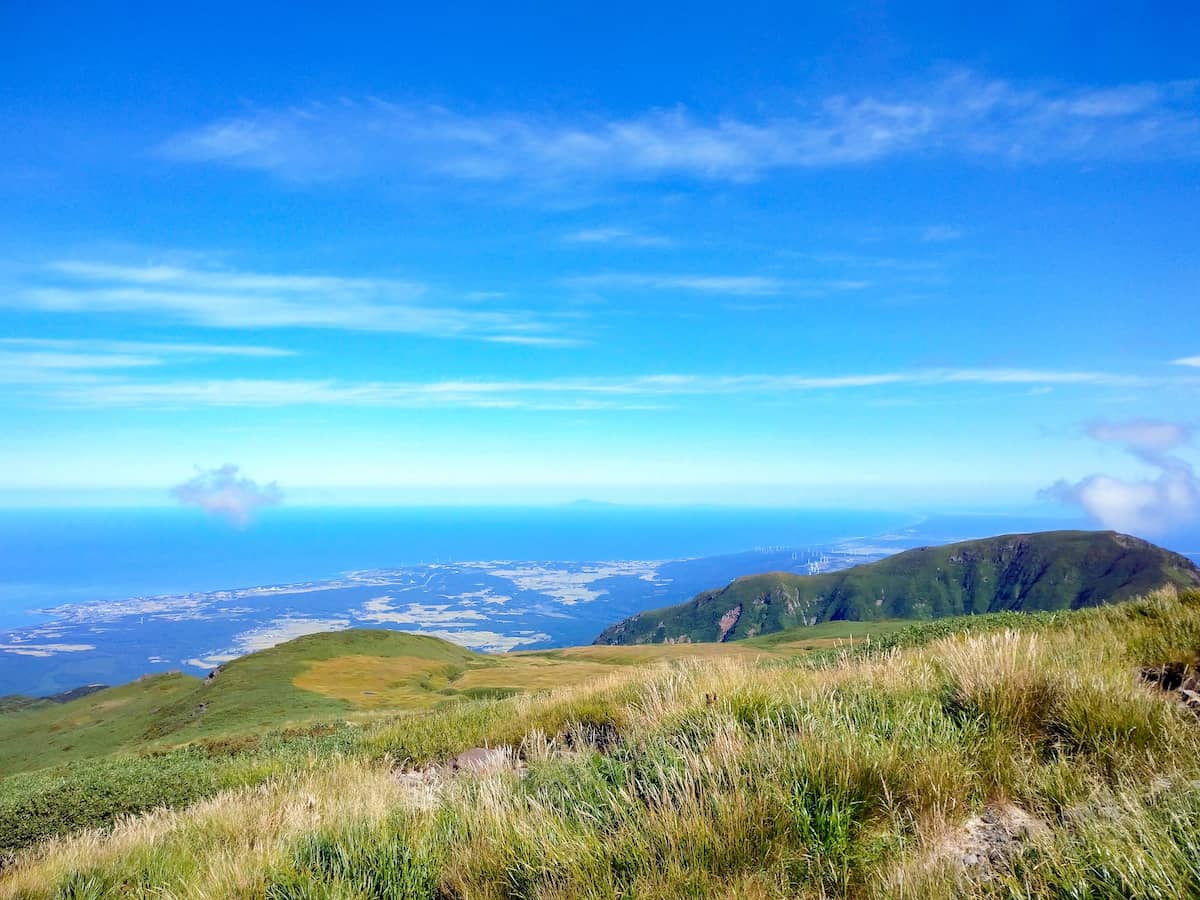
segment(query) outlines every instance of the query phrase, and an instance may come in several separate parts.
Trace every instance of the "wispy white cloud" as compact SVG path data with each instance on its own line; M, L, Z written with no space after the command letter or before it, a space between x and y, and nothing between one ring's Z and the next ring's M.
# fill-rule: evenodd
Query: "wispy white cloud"
M570 278L567 283L573 287L670 290L738 296L754 296L773 295L781 293L789 286L787 281L773 277L753 275L658 274L644 273L604 273Z
M1190 439L1190 428L1180 423L1155 420L1140 419L1123 422L1095 422L1086 426L1085 430L1088 435L1098 441L1122 445L1132 453L1145 455L1165 452L1181 445Z
M464 382L407 383L403 382L350 382L331 380L282 379L211 379L158 382L129 380L101 382L62 383L42 394L48 401L72 406L145 407L157 408L333 406L348 407L517 409L555 411L656 408L654 403L617 392L608 398L586 388L555 390L539 384L495 382L474 383Z
M673 239L660 235L644 233L624 228L614 227L598 227L569 232L563 237L564 242L577 244L616 245L642 247L667 247L676 244Z
M815 297L860 290L870 287L872 282L864 279L847 278L802 279L746 274L662 273L633 272L608 272L576 276L566 279L566 285L574 288L685 292L733 297L758 297L786 295L796 297Z
M171 493L181 504L197 507L212 515L222 518L239 527L245 527L258 509L279 504L282 500L282 492L276 483L260 484L247 476L241 475L238 466L228 463L210 470L198 470L194 477L172 488Z
M266 346L70 339L19 338L0 338L0 384L60 383L65 378L83 384L100 377L98 373L109 373L124 370L148 369L186 361L236 358L279 358L293 355L291 350Z
M921 231L920 238L923 243L945 243L960 240L965 234L964 230L958 227L945 225L936 225L926 227Z
M423 283L395 279L266 274L225 269L162 265L123 265L82 260L67 260L50 265L36 280L0 294L0 305L62 313L115 313L139 315L195 325L231 329L314 328L418 334L438 337L517 341L530 344L565 345L573 339L555 332L549 323L529 311L499 308L491 299L465 298L459 302L440 296Z
M534 116L517 113L473 114L438 107L397 104L374 98L285 109L262 109L215 121L172 136L160 150L174 160L217 163L266 172L293 181L317 181L384 173L496 182L517 180L545 185L568 184L586 180L640 180L677 176L703 180L746 181L776 170L859 165L899 156L924 154L1030 163L1193 157L1200 153L1200 118L1195 81L1103 86L1022 85L962 70L871 93L805 98L762 118L700 117L683 108L653 109L627 118Z
M1155 477L1136 480L1121 479L1103 474L1094 474L1074 483L1062 479L1042 492L1042 496L1081 508L1093 519L1106 527L1141 534L1158 535L1200 519L1200 479L1187 461L1171 452L1190 440L1190 428L1178 423L1146 420L1127 422L1090 424L1086 430L1088 436L1105 443L1116 444L1157 473Z
M954 386L1059 386L1181 389L1200 386L1200 376L1149 376L1097 371L959 368L828 375L788 374L715 375L688 373L648 374L619 377L564 377L536 380L346 381L331 379L200 379L150 380L69 373L36 381L40 401L69 406L174 408L217 407L357 406L362 407L570 410L655 409L688 397L779 395L892 387L931 388Z
M481 339L487 342L494 343L540 347L570 347L577 346L582 342L579 338L546 336L540 335L507 334L503 335L492 335Z
M156 362L169 357L248 357L270 358L292 356L295 352L289 349L258 345L159 342L116 340L32 338L28 337L0 338L0 353L11 349L23 352L43 352L74 356L82 355L129 356L152 359Z
M1172 364L1177 365L1191 367L1200 367L1200 355L1197 356L1185 357L1174 360Z

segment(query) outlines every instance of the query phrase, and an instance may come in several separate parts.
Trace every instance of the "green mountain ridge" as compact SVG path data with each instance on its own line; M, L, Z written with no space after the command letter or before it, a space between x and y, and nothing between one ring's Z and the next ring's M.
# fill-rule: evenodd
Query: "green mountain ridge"
M1055 531L1001 536L905 551L877 562L826 574L804 575L777 572L743 577L720 589L705 592L684 603L637 614L604 630L595 644L629 644L737 640L807 625L840 620L924 619L1002 611L1042 611L1072 609L1122 601L1168 585L1184 588L1200 585L1200 570L1187 558L1140 539L1111 531Z

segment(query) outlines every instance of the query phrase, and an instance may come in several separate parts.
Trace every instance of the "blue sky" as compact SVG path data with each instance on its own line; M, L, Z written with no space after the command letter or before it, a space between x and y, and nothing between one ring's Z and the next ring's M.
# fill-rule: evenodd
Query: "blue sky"
M959 5L867 3L807 11L788 4L477 7L444 3L432 9L208 6L202 13L161 4L126 8L46 4L6 10L0 61L0 321L0 502L166 502L171 487L228 462L259 482L278 482L287 502L652 501L978 509L1074 504L1103 521L1149 531L1193 519L1199 507L1192 430L1200 387L1200 15L1185 4L1018 6L964 17Z

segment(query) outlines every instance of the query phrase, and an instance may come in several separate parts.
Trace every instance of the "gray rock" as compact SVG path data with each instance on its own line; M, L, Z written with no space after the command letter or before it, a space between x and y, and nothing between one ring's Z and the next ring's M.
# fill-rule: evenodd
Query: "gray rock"
M466 751L453 758L449 764L450 771L474 774L486 774L503 770L512 766L512 762L508 750L501 748L476 747Z

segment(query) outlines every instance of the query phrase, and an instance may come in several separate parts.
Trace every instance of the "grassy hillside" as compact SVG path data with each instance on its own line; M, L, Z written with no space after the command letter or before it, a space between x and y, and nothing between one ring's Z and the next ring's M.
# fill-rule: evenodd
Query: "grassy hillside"
M832 620L923 619L1009 610L1030 611L1073 609L1125 600L1169 584L1184 588L1200 585L1200 572L1188 559L1136 538L1112 532L1060 531L998 537L906 551L878 562L832 573L809 576L775 573L739 578L723 589L703 593L685 603L636 615L605 630L597 639L597 644L627 644L690 641L734 640Z
M1200 658L1200 590L1073 612L984 615L903 626L846 648L793 655L709 650L647 665L608 665L607 674L548 692L459 702L397 717L378 716L355 730L317 738L264 781L245 774L279 752L275 743L233 758L193 755L195 771L247 776L194 802L170 799L171 806L20 852L0 874L0 897L236 896L282 898L319 897L991 897L995 896L1172 897L1200 895L1200 724L1178 688ZM420 774L416 767L481 745L510 745L517 763L483 775ZM106 760L110 776L129 766L143 779L179 757L169 755ZM645 654L648 648L595 647L566 657L598 664L598 653ZM609 737L602 743L587 742L601 727Z
M46 836L109 823L116 817L163 805L187 804L227 787L259 783L307 769L315 760L362 751L363 738L375 724L456 706L475 711L488 699L600 681L618 670L704 658L733 657L785 660L853 645L864 636L861 623L835 623L823 628L731 645L662 645L642 647L580 647L492 656L472 652L436 639L384 630L335 632L307 636L231 662L211 682L175 674L151 677L69 703L40 705L0 716L0 818L0 854ZM438 730L423 729L421 742L388 749L423 762L462 748L437 742ZM905 623L876 624L876 635L905 632Z
M407 670L391 672L385 687L396 693L410 684L425 704L432 693L416 687L419 681L464 669L480 655L436 639L381 630L354 630L304 637L227 663L211 681L175 673L150 676L120 687L103 690L64 704L43 704L0 715L0 773L6 774L99 756L121 750L136 751L319 719L334 719L353 714L364 705L347 698L345 673L321 668L333 660L347 660L358 654L382 660L404 659Z
M580 647L499 655L480 654L435 638L386 630L350 630L305 636L225 664L214 679L202 679L175 673L150 676L124 686L98 691L71 702L21 704L0 715L0 775L91 759L116 752L156 752L197 740L210 748L223 741L230 747L253 745L261 731L318 722L366 721L378 716L436 708L458 702L568 686L607 675L613 667L719 655L787 655L824 648L865 636L863 625L838 622L826 628L731 646L679 645L639 648ZM884 623L876 627L878 634L897 628L903 623Z
M119 749L140 746L148 740L148 732L162 710L193 696L199 684L198 679L175 673L152 676L121 687L111 688L62 705L40 704L0 716L0 773L6 774L71 760L107 754Z

